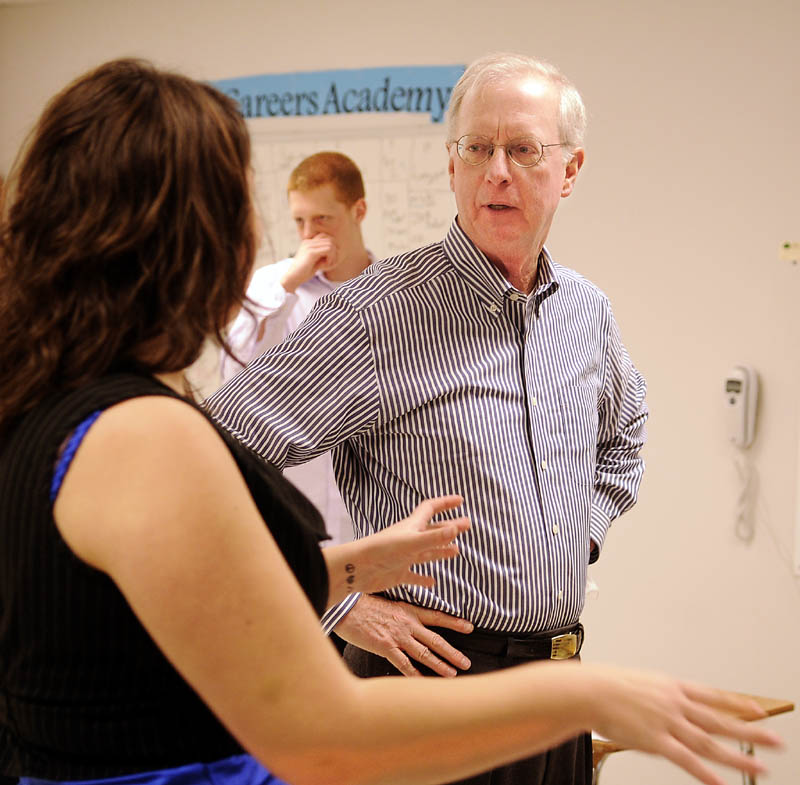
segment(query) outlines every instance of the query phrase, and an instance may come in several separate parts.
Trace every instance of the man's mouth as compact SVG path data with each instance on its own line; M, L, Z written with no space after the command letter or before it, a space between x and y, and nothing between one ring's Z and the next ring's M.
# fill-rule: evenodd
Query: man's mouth
M497 211L507 210L508 209L512 209L510 205L490 203L491 204L486 205L489 209Z

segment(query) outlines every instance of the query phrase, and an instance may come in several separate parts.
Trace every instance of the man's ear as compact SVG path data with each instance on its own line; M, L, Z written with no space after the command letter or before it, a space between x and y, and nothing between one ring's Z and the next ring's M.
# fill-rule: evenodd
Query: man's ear
M585 152L583 148L577 148L572 154L571 158L567 164L565 170L565 176L561 193L562 198L570 195L574 187L575 181L585 159Z
M353 204L351 208L353 216L356 222L360 224L365 218L367 210L367 205L366 200L362 197Z
M449 156L448 167L448 171L450 186L451 191L455 192L454 185L454 168L455 164L454 159L454 146L455 145L451 144L447 146Z

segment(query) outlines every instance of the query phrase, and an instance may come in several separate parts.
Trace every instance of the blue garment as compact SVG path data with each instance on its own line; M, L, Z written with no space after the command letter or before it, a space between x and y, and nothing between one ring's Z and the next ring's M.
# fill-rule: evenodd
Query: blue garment
M97 410L91 414L75 428L59 458L52 479L50 493L50 498L51 502L55 502L67 471L82 440L89 429L98 418L103 410Z
M20 778L19 785L287 785L284 781L274 776L251 756L246 754L241 754L210 763L195 763L178 767L108 778L64 782L27 777Z

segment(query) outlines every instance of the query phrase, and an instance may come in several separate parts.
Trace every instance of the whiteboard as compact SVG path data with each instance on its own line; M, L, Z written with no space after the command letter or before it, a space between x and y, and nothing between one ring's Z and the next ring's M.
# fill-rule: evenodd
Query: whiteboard
M286 187L291 170L306 157L323 150L340 152L350 157L361 170L365 185L367 212L362 228L366 246L378 259L404 252L443 239L456 212L455 201L449 186L444 128L442 124L418 122L414 124L390 126L352 127L334 124L324 129L270 129L259 121L251 122L252 155L255 178L256 198L264 221L265 241L259 253L258 266L293 255L298 243L297 232L289 213Z
M362 227L366 247L379 259L401 253L444 238L456 213L455 200L449 186L444 125L421 121L418 116L405 118L395 115L390 123L365 124L366 118L277 118L249 120L256 199L264 225L264 240L256 260L257 266L273 263L294 253L298 243L297 232L289 213L286 187L290 172L305 157L324 150L337 151L349 156L362 171L368 208ZM219 386L219 348L210 340L197 362L189 369L188 377L202 400Z

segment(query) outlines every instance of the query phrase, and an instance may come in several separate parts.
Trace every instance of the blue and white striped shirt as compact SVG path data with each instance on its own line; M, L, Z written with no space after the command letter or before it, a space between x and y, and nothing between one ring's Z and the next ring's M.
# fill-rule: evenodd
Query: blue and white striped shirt
M435 588L398 587L389 596L470 619L477 627L506 631L543 631L576 622L583 607L590 538L601 547L611 521L634 504L644 465L639 454L645 438L645 383L623 348L607 297L579 274L556 264L542 251L535 290L528 296L516 290L454 223L445 240L374 264L364 273L323 298L289 339L258 358L206 402L213 416L255 451L279 467L300 463L331 449L340 489L359 535L367 535L407 516L421 499L456 492L465 498L458 512L471 518L472 530L460 536L460 555L454 559L418 568L435 576Z

